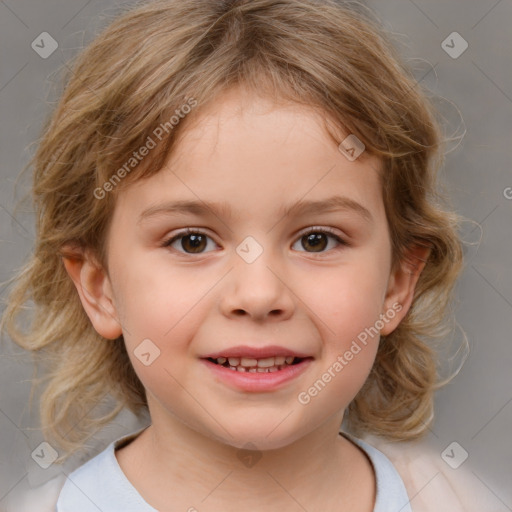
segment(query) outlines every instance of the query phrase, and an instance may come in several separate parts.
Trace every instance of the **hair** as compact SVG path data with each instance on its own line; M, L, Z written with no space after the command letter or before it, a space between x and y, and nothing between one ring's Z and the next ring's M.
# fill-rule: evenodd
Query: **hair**
M390 36L363 6L334 0L158 0L136 5L119 16L74 59L60 99L46 126L32 161L36 235L34 251L14 279L1 326L19 346L38 355L33 359L47 363L40 403L41 427L45 437L65 450L65 458L84 447L86 440L107 424L125 407L139 416L147 411L146 393L130 362L122 336L115 340L105 340L94 329L83 308L74 284L63 267L64 247L87 249L109 270L105 246L116 197L125 186L158 172L190 121L201 112L201 108L232 87L244 87L252 93L316 109L333 127L355 135L365 144L366 152L383 162L379 174L392 245L392 266L404 264L412 247L423 246L431 250L416 287L411 308L396 330L381 339L376 359L367 381L347 409L346 421L355 434L372 433L393 441L420 438L433 420L433 392L440 387L439 358L433 343L449 332L453 289L462 265L462 247L457 233L459 217L447 207L436 176L444 161L443 134L432 102L403 62ZM166 132L148 157L128 167L125 162L164 125ZM169 121L193 98L198 106L171 128ZM108 395L116 402L101 413L94 408ZM328 131L337 144L340 138Z

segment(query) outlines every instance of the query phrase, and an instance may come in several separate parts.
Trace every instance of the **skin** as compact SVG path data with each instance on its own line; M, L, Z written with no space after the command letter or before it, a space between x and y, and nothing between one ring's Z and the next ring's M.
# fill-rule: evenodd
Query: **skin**
M376 335L306 406L298 402L298 393L305 391L350 347L353 340L397 303L403 306L380 332L385 336L395 329L411 305L414 288L427 255L422 248L411 251L419 264L391 269L391 243L378 176L379 161L365 153L351 163L325 131L320 114L294 104L277 104L235 88L196 114L163 168L149 179L137 181L119 193L108 236L108 272L86 251L83 260L65 259L66 269L75 283L83 305L96 331L109 340L123 335L133 365L147 392L152 425L131 443L115 453L122 470L144 499L157 510L227 511L245 509L264 511L329 510L371 512L375 498L375 478L370 462L359 448L338 434L344 411L364 384L375 358L380 338ZM275 344L309 354L315 359L301 375L273 392L244 392L224 384L201 363L200 356L241 344L260 346ZM298 216L281 214L278 209L300 201L324 200L336 194L355 200L372 214L369 222L357 211L348 209ZM139 221L143 210L174 200L226 201L233 215L210 211L205 215L159 213ZM182 238L167 247L164 243L184 228L198 228L209 237L199 253L190 253L190 239ZM249 265L235 250L248 235L254 238L264 251ZM160 348L160 356L146 367L133 352L145 338ZM340 244L327 233L319 250L309 245L303 231L319 232L330 227L349 245ZM257 447L258 462L248 468L238 457L248 441Z

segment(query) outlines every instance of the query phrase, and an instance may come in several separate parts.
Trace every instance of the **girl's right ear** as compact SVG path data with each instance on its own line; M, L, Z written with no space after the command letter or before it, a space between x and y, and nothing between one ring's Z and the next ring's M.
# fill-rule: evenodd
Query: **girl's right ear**
M108 339L116 339L123 333L115 304L111 283L107 273L89 251L67 246L61 251L63 264L68 274L74 283L85 311L98 334Z

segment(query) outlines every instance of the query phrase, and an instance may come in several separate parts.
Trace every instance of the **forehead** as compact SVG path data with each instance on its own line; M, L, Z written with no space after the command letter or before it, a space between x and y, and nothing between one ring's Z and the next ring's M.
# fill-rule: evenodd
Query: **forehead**
M379 173L379 160L365 154L354 161L349 161L339 150L336 142L326 129L325 118L319 111L291 102L276 102L236 89L232 89L196 111L192 119L187 119L186 127L180 134L171 153L162 169L148 179L129 187L124 199L128 198L139 212L162 201L183 200L207 203L222 203L237 216L244 214L257 215L275 207L275 214L300 201L321 201L336 194L362 206L374 216L379 217L383 211ZM348 134L340 132L336 136L342 141Z
M233 87L221 93L206 105L200 106L187 122L185 130L180 131L174 153L174 161L185 154L193 157L189 150L199 148L203 153L209 149L213 151L226 142L228 146L252 146L257 153L259 144L266 144L259 147L259 157L267 149L273 149L276 144L280 145L280 153L284 154L291 149L297 150L294 140L307 141L311 144L331 145L336 142L333 137L326 129L326 122L336 133L335 137L341 140L348 135L318 108L302 104L283 98L271 99L239 87Z

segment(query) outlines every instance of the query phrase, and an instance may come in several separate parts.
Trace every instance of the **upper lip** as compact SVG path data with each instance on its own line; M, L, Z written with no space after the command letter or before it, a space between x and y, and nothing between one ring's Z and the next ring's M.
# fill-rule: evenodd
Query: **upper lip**
M237 357L241 358L244 357L258 359L283 356L284 357L293 356L299 358L303 358L312 357L307 354L280 346L275 345L259 347L253 347L242 345L227 348L220 351L203 356L205 358L209 358L216 359L222 357L228 358L229 357Z

